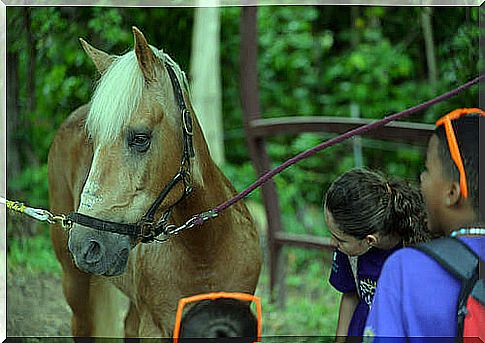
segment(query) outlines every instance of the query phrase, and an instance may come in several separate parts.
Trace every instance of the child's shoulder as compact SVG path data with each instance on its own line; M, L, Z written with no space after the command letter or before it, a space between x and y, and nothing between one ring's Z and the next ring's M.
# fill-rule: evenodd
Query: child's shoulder
M410 265L415 265L416 263L426 261L430 257L423 252L412 247L405 247L392 253L386 261L386 264L396 264L405 266Z
M444 271L440 264L430 256L424 252L412 247L406 247L396 251L386 260L384 268L385 268L389 271L391 270L395 273L405 273L413 270L413 275L422 274L426 274L430 272ZM463 241L482 258L484 258L484 237L476 237L461 239Z
M425 253L412 247L405 247L394 252L386 261L384 265L386 272L394 274L408 274L411 270L414 276L423 273L425 274L440 267L436 261Z

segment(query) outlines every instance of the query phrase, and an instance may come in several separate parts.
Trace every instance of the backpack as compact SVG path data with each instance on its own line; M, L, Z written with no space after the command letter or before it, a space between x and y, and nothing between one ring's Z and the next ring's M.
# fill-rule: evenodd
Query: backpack
M425 253L434 259L445 269L461 281L461 289L459 294L457 310L457 337L470 337L465 339L464 342L481 342L477 339L472 339L471 337L477 337L485 343L485 283L483 276L479 278L479 265L484 262L464 243L458 239L450 237L446 237L419 244L413 247Z

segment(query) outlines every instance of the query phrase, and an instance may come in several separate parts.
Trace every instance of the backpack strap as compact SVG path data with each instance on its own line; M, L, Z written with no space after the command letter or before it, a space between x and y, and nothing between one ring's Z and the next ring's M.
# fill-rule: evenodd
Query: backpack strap
M415 245L414 248L423 252L435 259L440 265L453 275L462 281L468 280L474 276L477 271L479 262L479 258L470 247L458 239L450 237L446 237Z
M415 245L414 248L427 254L435 260L450 273L461 281L461 287L457 304L457 336L461 337L463 335L464 323L464 319L467 313L466 305L469 296L477 282L479 275L478 271L480 258L468 245L458 239L450 237L446 237Z
M476 283L472 291L471 290L471 295L474 298L483 305L485 306L485 280L482 278L476 282Z

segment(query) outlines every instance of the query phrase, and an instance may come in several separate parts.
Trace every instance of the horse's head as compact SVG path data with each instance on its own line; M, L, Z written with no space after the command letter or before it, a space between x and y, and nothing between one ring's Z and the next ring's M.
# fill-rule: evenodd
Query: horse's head
M78 213L103 220L120 223L136 223L144 216L165 185L169 184L180 168L184 149L181 117L176 95L173 90L168 68L172 69L181 86L183 96L189 103L185 77L176 64L164 53L149 45L141 32L133 27L135 49L121 56L112 56L94 48L81 39L82 45L102 75L92 99L86 122L87 133L91 139L94 153L90 170L82 191ZM119 275L125 271L130 250L137 241L122 234L101 231L76 224L71 228L68 245L77 266L83 271L106 276ZM178 182L163 200L157 214L175 204L184 194L184 183Z

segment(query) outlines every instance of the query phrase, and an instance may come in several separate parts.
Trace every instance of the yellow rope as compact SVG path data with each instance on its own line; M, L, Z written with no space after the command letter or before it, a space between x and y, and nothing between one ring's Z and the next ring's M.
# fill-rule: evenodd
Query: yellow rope
M67 230L71 228L72 222L64 215L54 215L46 210L29 207L20 202L16 201L12 201L0 196L0 204L5 204L7 208L11 210L31 217L37 220L51 224L59 224L62 228Z
M22 203L14 201L7 200L5 201L7 208L20 213L24 213L26 206Z

